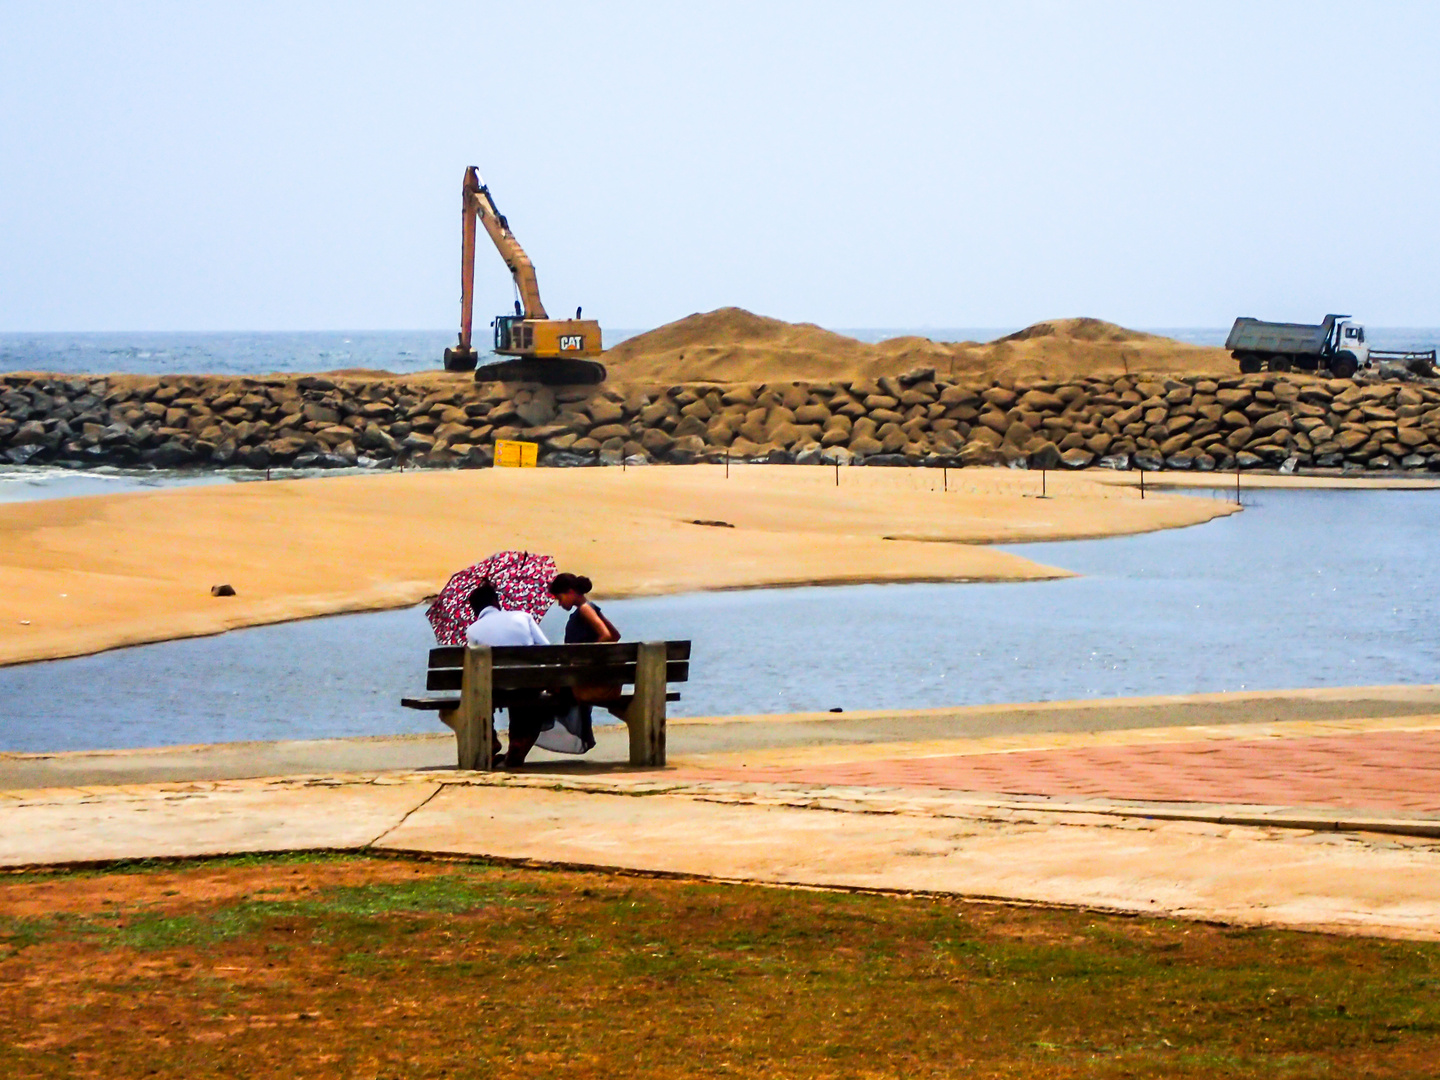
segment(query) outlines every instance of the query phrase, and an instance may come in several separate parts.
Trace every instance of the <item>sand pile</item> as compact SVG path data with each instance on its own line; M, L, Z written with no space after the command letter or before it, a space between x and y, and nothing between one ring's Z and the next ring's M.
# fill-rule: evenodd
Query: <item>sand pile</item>
M809 324L791 324L732 307L689 316L623 342L603 356L612 380L625 383L822 381L901 374L918 367L933 367L939 377L1060 379L1080 376L1146 373L1235 374L1235 362L1224 349L1196 346L1090 318L1049 320L991 342L939 342L916 336L894 338L873 345Z

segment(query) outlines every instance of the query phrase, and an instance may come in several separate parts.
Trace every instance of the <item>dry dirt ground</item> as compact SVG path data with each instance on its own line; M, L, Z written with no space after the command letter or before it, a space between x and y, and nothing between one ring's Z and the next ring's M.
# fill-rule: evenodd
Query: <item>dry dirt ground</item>
M467 1077L471 1076L1080 1077L1412 1077L1433 1075L1440 1049L1440 945L1264 930L926 897L824 892L450 862L303 855L0 877L0 1074L9 1077Z

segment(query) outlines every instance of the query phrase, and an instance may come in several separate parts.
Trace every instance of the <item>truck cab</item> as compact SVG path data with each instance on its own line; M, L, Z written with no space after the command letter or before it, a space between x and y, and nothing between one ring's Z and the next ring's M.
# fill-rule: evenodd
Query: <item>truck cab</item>
M1368 365L1369 349L1366 343L1365 331L1363 325L1345 319L1339 323L1336 329L1334 353L1348 352L1354 355L1356 364L1360 368Z

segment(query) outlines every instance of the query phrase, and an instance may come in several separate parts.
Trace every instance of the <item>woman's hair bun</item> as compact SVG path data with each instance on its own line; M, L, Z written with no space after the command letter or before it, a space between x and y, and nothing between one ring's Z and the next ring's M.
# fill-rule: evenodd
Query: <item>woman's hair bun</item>
M588 577L567 573L560 573L550 582L549 591L552 596L558 596L562 593L573 591L587 595L593 588L593 583Z

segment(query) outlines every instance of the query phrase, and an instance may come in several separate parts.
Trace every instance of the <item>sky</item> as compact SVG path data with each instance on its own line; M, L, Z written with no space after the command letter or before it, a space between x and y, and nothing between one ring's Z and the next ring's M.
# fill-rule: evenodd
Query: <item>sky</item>
M1440 57L1440 5L1424 3L758 3L306 3L0 2L0 331L435 329L458 325L459 189L465 165L477 165L535 264L552 316L581 305L605 326L639 329L726 305L837 328L1004 327L1085 314L1139 327L1227 326L1237 315L1310 322L1338 310L1379 326L1440 326ZM482 236L477 259L477 325L512 306L510 276Z

